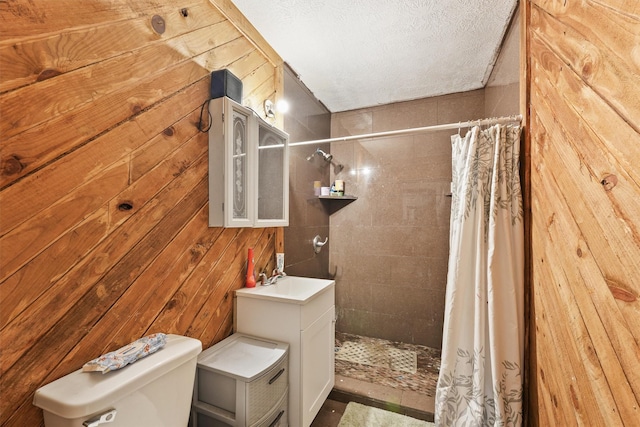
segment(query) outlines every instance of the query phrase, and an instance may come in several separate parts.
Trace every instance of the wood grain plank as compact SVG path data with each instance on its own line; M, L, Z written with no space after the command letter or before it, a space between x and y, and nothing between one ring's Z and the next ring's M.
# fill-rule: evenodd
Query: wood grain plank
M637 310L632 307L625 314L626 308L616 304L604 278L609 270L630 278L638 268L637 261L633 261L633 251L638 252L638 246L632 243L627 246L632 250L630 266L611 250L611 246L623 244L628 237L621 233L623 242L612 236L607 237L612 244L600 244L603 235L611 234L619 222L614 220L608 225L599 224L606 221L598 211L598 198L608 201L598 183L594 182L585 163L593 165L598 162L597 156L591 160L589 152L597 152L589 147L588 141L581 139L578 143L571 138L581 134L573 132L574 121L569 117L560 124L556 115L562 111L563 100L556 97L562 91L546 86L551 82L558 82L557 78L538 79L536 84L532 85L532 101L538 107L531 112L538 122L532 129L532 135L538 142L532 155L538 171L532 178L533 184L540 188L539 203L547 208L560 199L566 199L566 203L553 208L554 215L548 226L555 228L553 245L563 246L570 235L577 246L548 254L548 258L555 261L554 265L564 266L564 274L571 270L572 266L580 266L567 281L569 286L581 286L573 292L575 298L581 301L580 307L589 332L594 339L593 346L598 355L598 361L608 368L605 377L615 392L615 404L609 403L608 407L620 412L623 419L632 419L638 415L632 408L636 407L640 389L640 378L634 371L640 349L635 345L638 329ZM565 191L556 193L548 184L550 180ZM534 58L533 67L539 69L543 68ZM574 216L569 220L563 218L569 212ZM542 122L548 129L541 133ZM551 54L546 54L545 61L549 62ZM594 374L589 378L595 378L603 374ZM577 252L577 256L571 257L566 256ZM555 222L561 222L561 226L556 227ZM604 386L599 391L606 393ZM581 354L589 355L588 350Z
M211 345L208 341L202 339L201 329L205 327L208 321L218 308L218 304L225 298L233 299L233 292L229 293L229 289L238 288L244 285L243 274L241 273L246 267L247 249L253 240L252 236L257 232L253 229L242 229L225 248L224 253L220 254L221 260L208 273L206 280L207 284L206 291L198 293L200 310L189 317L181 317L175 327L179 330L184 330L187 335L197 337L203 341L203 345Z
M180 282L171 282L167 280L178 263L187 261L187 268L194 265L193 260L201 256L202 250L200 240L193 241L193 236L200 234L207 222L208 211L203 206L167 245L161 248L157 257L150 262L148 266L131 284L109 310L92 327L88 334L71 350L51 373L48 378L57 378L78 368L83 363L109 351L113 351L143 336L168 299L180 285ZM175 333L171 329L153 332ZM122 318L121 313L131 313L127 318ZM176 260L176 254L182 254L181 259ZM215 232L210 232L209 236L215 237ZM211 243L204 241L205 246Z
M554 283L551 277L540 269L540 264L545 262L546 256L542 243L546 237L546 229L539 229L532 224L532 242L534 246L532 252L536 254L533 267L536 272L532 298L536 308L535 331L536 352L529 356L536 361L536 369L533 373L536 377L536 396L539 406L532 407L532 411L543 421L538 425L572 425L568 418L572 415L558 404L558 394L562 400L567 395L562 392L562 386L565 382L563 375L556 375L555 372L564 372L560 365L557 356L556 343L558 339L555 335L563 331L557 332L550 326L561 324L562 319L558 318L563 312L558 313L554 311L547 301L548 289ZM548 349L554 348L553 353Z
M163 190L153 203L149 203L133 215L112 233L110 237L95 248L91 254L84 258L69 272L48 289L43 296L25 310L0 332L0 341L14 343L9 347L0 348L0 372L5 372L22 357L24 352L32 351L34 345L42 339L40 334L45 333L66 315L86 293L95 288L94 294L104 297L108 296L112 284L103 282L115 264L120 262L138 242L146 238L145 234L154 229L165 217L184 196L185 192L191 189L206 176L207 158L204 156ZM139 262L143 264L147 260L142 258Z
M536 328L537 352L535 356L537 362L539 379L538 384L538 399L546 404L547 412L542 412L537 408L538 417L548 420L540 425L579 425L578 419L584 419L584 413L576 412L583 408L582 401L574 402L571 398L570 386L575 388L575 373L570 362L572 358L568 353L568 346L572 339L567 328L553 328L554 325L567 324L567 310L557 311L554 288L558 286L554 277L546 272L540 265L536 263L536 270L539 274L537 281L540 288L544 288L544 292L535 293L536 304L542 314L536 317ZM537 252L542 261L547 260L547 253ZM589 393L587 388L583 393Z
M168 123L173 123L182 117L185 111L195 110L203 102L199 94L206 93L209 82L203 79L159 104L126 121L117 127L78 149L68 154L48 167L41 169L37 175L31 175L0 191L0 204L11 207L11 209L2 209L2 228L0 235L6 233L57 201L63 195L71 192L82 183L92 180L104 168L119 160L141 146L164 129ZM35 140L47 147L48 138L41 136Z
M43 362L42 355L60 355L65 354L86 335L87 330L101 317L126 290L131 285L131 280L138 276L157 255L158 248L164 247L195 212L205 204L207 196L206 178L201 181L165 215L151 231L145 235L135 247L127 253L101 278L92 291L85 293L64 316L40 337L12 367L3 374L5 384L11 388L16 396L28 396L42 383L51 369L57 362L50 360ZM2 401L1 405L3 415L15 409L15 401L9 402Z
M110 220L110 227L115 227L128 218L151 200L167 185L177 176L190 167L195 160L207 154L207 147L208 139L206 134L197 133L194 137L190 139L164 158L162 162L121 192L109 202ZM121 209L121 203L127 203L131 209Z
M623 170L634 186L640 185L640 172L636 166L640 161L640 133L631 126L595 92L585 85L581 81L575 74L565 67L564 62L553 53L547 44L533 34L531 42L533 49L532 56L536 57L538 67L537 71L553 79L554 85L561 92L556 95L556 99L561 99L559 115L568 119L579 120L571 126L576 133L576 139L585 138L594 145L592 149L604 156L608 162L619 165L619 169ZM586 102L593 108L575 108L581 102ZM603 170L593 172L599 179ZM585 155L589 154L591 150L585 150ZM632 212L638 212L634 206ZM585 163L585 167L589 167L589 163Z
M234 291L243 287L246 275L247 251L249 247L254 248L254 255L260 258L265 251L269 251L273 258L273 232L269 228L252 229L249 234L248 239L239 243L236 248L236 253L228 269L217 273L217 286L208 296L207 302L203 306L204 310L200 311L185 333L198 337L207 346L214 344L214 340L223 324L229 310L233 307ZM257 267L261 265L257 263Z
M174 307L173 301L177 299L184 299L184 295L190 295L186 287L195 270L201 267L210 269L210 264L206 264L205 256L213 246L217 244L223 231L222 228L208 228L208 211L204 208L192 222L193 232L186 234L191 234L192 241L194 236L198 236L190 248L180 253L180 257L171 263L171 267L163 280L158 283L157 287L163 289L162 293L153 293L147 302L147 306L151 304L159 310L150 310L146 308L128 320L129 325L125 325L123 331L130 327L143 332L150 333L159 332L178 333L179 330L158 326L158 319L166 315L167 311L171 311ZM200 307L190 304L185 304L182 309L188 311L197 311ZM153 264L158 264L158 269L163 267L156 262ZM151 318L149 311L153 314ZM173 317L170 313L168 317Z
M558 409L566 415L571 415L571 409L581 425L624 425L623 419L630 420L638 416L633 409L634 399L629 380L617 360L606 332L601 325L596 325L598 318L588 294L582 287L583 276L578 272L564 269L565 262L542 262L537 264L537 271L546 284L543 298L546 310L560 314L546 326L556 337L540 346L541 350L538 354L540 366L546 369L546 378L552 377L556 384L551 390L554 402L562 396ZM562 245L555 244L554 248L548 249L544 252L544 261L553 260L566 261L570 252ZM538 322L538 329L543 326ZM556 223L560 222L556 216ZM563 324L563 328L556 327Z
M534 222L538 229L545 229L553 238L543 242L545 258L557 261L538 264L538 272L547 271L548 282L557 286L547 287L546 299L557 306L552 309L566 314L567 319L558 319L569 334L562 342L574 343L570 352L559 352L562 376L567 383L567 367L579 364L573 370L582 371L572 376L574 388L567 391L572 398L571 405L583 411L584 422L590 419L597 423L593 418L596 410L600 410L606 418L600 421L604 425L620 424L619 415L629 416L630 403L634 401L631 385L634 374L628 375L617 360L619 356L605 327L608 322L600 318L609 311L595 309L594 304L604 303L593 296L597 291L597 282L585 276L586 263L594 261L590 256L590 249L584 241L571 213L579 210L569 206L570 201L564 202L565 195L558 188L558 182L549 167L534 173L533 180L538 183L537 196L544 194L544 198L536 197L536 204L543 215L537 215L538 220ZM544 220L553 211L553 222ZM555 155L551 152L544 158L549 159ZM552 289L559 291L555 295L551 294ZM588 281L596 286L587 286ZM564 182L562 188L568 188ZM548 141L553 145L556 141Z
M188 12L188 17L182 16L174 5L162 4L145 15L138 14L128 19L106 22L91 26L83 26L56 33L50 33L40 37L36 36L24 39L0 41L0 92L11 90L33 83L60 75L143 47L155 43L161 44L172 38L200 28L218 23L226 19L216 9L207 3L192 0L191 4L181 4L179 9L186 8ZM149 24L153 14L164 17L166 30L161 36L155 32Z
M152 138L146 143L131 153L131 183L139 179L150 170L163 161L163 158L168 155L178 147L190 138L199 133L197 126L200 114L200 108L196 109L166 128L160 133Z
M242 229L234 229L212 228L217 231L217 238L203 256L201 260L183 281L179 290L172 295L161 312L154 321L151 330L161 331L165 330L186 331L191 321L197 314L206 300L206 296L216 283L208 280L209 272L219 264L224 262L223 256L229 245L237 238L237 234L241 233Z
M597 94L591 91L578 80L573 73L563 70L563 62L552 54L546 45L533 37L532 43L536 49L535 55L541 71L558 81L554 83L562 92L555 97L562 100L560 115L572 120L579 119L577 123L569 125L576 134L576 139L586 138L592 145L590 149L585 149L585 156L596 157L601 154L608 162L619 165L619 169L629 177L632 186L640 185L640 173L636 166L640 161L640 149L635 142L640 142L640 134L622 120L615 111L608 107ZM580 99L585 99L596 108L578 110L571 107ZM600 180L598 175L605 172L596 170L592 173ZM638 212L637 205L631 207L630 212ZM629 144L621 144L620 141L629 141ZM590 162L586 162L584 167L590 167ZM590 153L595 150L595 156Z
M240 75L243 70L233 66L233 62L239 58L249 54L253 51L252 45L245 39L241 38L236 38L222 45L216 46L216 48L205 52L192 58L194 62L198 63L203 68L209 70L216 70L226 68L230 70L235 75L240 78ZM245 91L243 82L243 98L246 98ZM244 104L245 99L242 100Z
M39 254L55 241L72 229L88 215L99 209L126 186L128 182L129 172L128 164L123 160L105 169L99 176L83 185L57 202L40 212L35 216L0 238L0 252L4 253L0 261L0 281L3 281Z
M272 66L265 62L261 62L259 58L246 58L254 60L250 64L258 66L252 70L251 73L243 78L243 82L246 81L249 93L251 93L254 89L252 88L259 88L264 82L268 82L267 90L270 94L275 89L274 70ZM265 101L262 98L260 102ZM262 103L258 106L262 107Z
M636 19L640 19L640 4L635 0L592 0L593 2L615 11L617 13L630 16Z
M570 84L579 85L579 80L570 81L572 73L565 70L559 71L562 67L562 61L552 59L553 55L543 50L543 44L536 44L535 36L532 40L532 46L539 48L540 54L533 54L534 65L549 75L549 79L555 82L555 86L546 86L541 83L535 86L540 94L538 100L542 103L549 98L558 115L563 117L563 129L555 125L554 130L567 135L566 143L559 147L572 147L572 151L566 151L560 154L565 166L573 159L575 170L584 177L575 182L576 189L580 189L580 196L575 202L584 208L578 220L582 223L585 235L591 247L599 249L594 255L598 260L604 275L614 281L624 283L636 294L640 294L640 284L624 279L632 277L640 270L640 224L635 224L634 219L640 211L640 201L636 196L640 191L640 181L636 181L627 172L627 162L620 164L607 148L597 125L590 122L591 117L584 117L577 111L567 106L567 102L561 94L568 93ZM605 191L601 183L602 177L612 173L617 175L620 185L611 191ZM623 124L615 123L622 125L616 128L622 135L630 129ZM583 97L591 99L598 96L588 96L588 88L580 88ZM609 245L596 245L605 235ZM607 109L599 108L600 116L606 115ZM576 174L566 174L565 179L570 180ZM616 116L612 113L606 117L614 121ZM636 339L640 339L640 329L636 334ZM637 139L640 146L640 134Z
M543 108L541 116L549 129L547 134L558 136L549 140L544 157L539 157L540 163L544 165L545 174L541 176L539 171L536 175L538 186L546 190L539 192L545 195L545 205L557 204L553 209L554 219L548 227L553 227L555 239L554 246L562 246L567 244L567 236L572 236L576 245L550 255L551 259L559 260L564 267L565 275L572 267L577 269L569 283L581 287L573 291L575 298L581 301L581 310L588 312L584 316L590 334L600 340L593 345L607 368L607 376L613 376L610 384L616 384L616 389L622 390L626 380L630 385L630 389L626 389L627 394L620 392L616 399L623 401L625 395L635 396L635 401L640 401L640 375L636 368L640 347L637 343L638 322L637 308L621 306L614 298L609 289L603 270L602 245L594 244L593 235L594 225L583 220L588 209L581 197L574 196L582 193L574 190L579 187L571 179L569 171L577 170L578 166L571 153L562 142L567 135L555 127L555 123ZM624 414L625 410L638 406L637 402L626 402L621 405L620 411ZM565 192L555 191L548 185L550 181L561 183ZM615 265L614 258L609 255L607 264L614 265L616 270L621 268L620 264ZM566 199L566 203L559 204L558 199ZM620 374L618 365L621 365L624 372ZM568 258L566 254L576 254ZM568 215L572 215L570 219L564 218ZM626 418L632 420L627 412Z
M54 242L34 259L0 284L0 299L2 306L0 313L0 331L4 327L36 299L57 280L65 274L100 242L107 236L108 228L108 207L105 205L90 215L67 233Z
M218 301L220 293L204 281L219 258L218 247L226 248L225 239L237 233L206 226L206 138L195 130L194 115L207 97L210 70L230 67L235 74L254 78L246 83L245 100L260 107L265 97L276 92L277 78L258 71L265 59L255 54L255 46L221 15L207 0L186 0L180 5L157 0L62 2L16 0L0 7L0 35L0 59L3 142L1 150L0 202L3 206L0 237L29 224L38 225L37 218L50 211L59 216L64 198L92 186L105 171L120 164L129 164L129 187L112 196L110 205L80 209L75 218L66 218L69 232L56 223L58 237L39 236L43 249L0 284L0 297L7 293L17 306L4 319L0 342L12 342L11 348L0 347L0 388L16 391L0 402L0 425L42 425L42 412L32 404L32 394L36 387L61 375L95 354L95 345L107 346L127 342L134 332L153 327L165 318L175 332L189 330L190 320L207 303L218 312L210 318L215 341L231 332L234 311L229 300ZM167 24L165 33L160 37L144 24L154 13L163 14ZM270 245L271 236L246 232L236 245ZM241 282L245 256L231 262L229 287ZM115 203L125 196L134 200L136 207L127 214L113 210ZM3 115L9 98L13 116ZM16 134L5 139L4 125ZM189 7L188 16L180 15L181 7ZM265 265L274 260L265 250ZM272 75L282 73L270 65ZM42 11L41 22L32 20Z
M123 87L134 88L171 68L190 60L191 58L238 37L237 31L228 22L224 21L179 36L161 43L147 43L142 47L79 69L2 94L0 98L3 104L3 119L0 123L0 132L9 138L37 125L58 117L87 104L91 104L112 93L120 91ZM140 109L153 102L138 99ZM156 93L163 86L157 85ZM174 83L182 82L184 78ZM154 95L152 90L148 95ZM167 86L172 86L168 81Z
M46 0L16 0L10 2L6 2L0 10L0 38L7 42L29 38L37 38L47 34L64 32L74 28L93 27L136 18L143 16L150 17L161 11L168 15L172 9L168 2L152 0L126 1L114 1L106 2L94 0L80 2L72 0L58 0L54 2ZM173 13L177 14L183 8L191 9L197 7L210 7L215 10L206 0L185 0L179 5L173 5Z
M182 325L187 328L187 334L207 328L212 317L220 317L220 305L227 301L234 300L234 290L245 286L247 262L247 248L254 248L254 255L262 250L258 245L260 237L266 234L266 229L247 229L246 232L240 233L227 250L232 254L225 263L218 264L219 268L211 270L208 278L214 285L204 297L202 305L203 309L187 324ZM210 336L199 335L200 339L210 345L214 331L208 331Z
M596 424L607 425L603 417L598 411L600 407L615 404L609 393L603 393L609 386L605 383L603 389L601 368L592 352L583 351L590 345L590 337L583 322L590 320L582 315L574 294L571 294L569 281L573 279L564 271L562 262L548 262L563 257L565 250L559 237L548 227L555 221L558 212L540 202L540 194L534 190L534 235L538 237L542 234L546 234L547 238L537 238L540 244L536 247L539 260L535 263L540 288L544 287L544 291L536 295L536 303L541 307L544 314L537 319L536 324L538 331L537 342L539 350L537 355L539 368L545 371L542 382L547 384L547 393L550 397L551 405L555 411L551 418L553 424L559 422L561 415L570 419L565 425L586 425L590 419ZM554 221L544 221L550 213L553 217ZM551 176L546 178L553 181L546 186L556 185ZM536 182L538 177L535 171L532 177ZM542 189L540 193L548 194ZM569 240L574 241L573 234ZM554 327L563 324L562 328ZM603 399L600 403L597 398Z
M266 41L262 36L244 16L234 4L231 0L210 0L213 5L230 20L255 47L276 67L282 66L283 62L282 58L277 53Z
M0 10L0 37L5 40L35 36L51 32L58 32L76 26L93 25L116 20L136 17L142 7L132 8L133 3L119 2L111 2L107 3L95 1L88 1L81 4L72 1L64 2L53 2L44 0L26 1L20 1L6 2ZM144 2L145 6L149 8L149 2ZM72 9L74 13L68 13Z
M138 77L134 77L126 84L113 80L113 89L120 89L107 91L94 99L86 98L82 105L74 104L74 108L65 115L58 115L53 118L12 137L7 136L2 152L2 169L0 185L5 186L30 173L64 153L70 152L95 137L134 115L171 96L195 80L208 78L209 72L190 59L186 59L170 67L162 74L144 72ZM208 91L202 91L199 99L201 104L206 98ZM3 123L11 128L10 118L3 116ZM69 132L69 123L73 123L76 132ZM146 67L161 66L151 61ZM16 112L20 112L20 106L16 104L13 108ZM159 57L166 56L160 52L156 52ZM224 56L220 56L222 62L226 62ZM137 70L143 70L144 66L140 66ZM60 90L66 90L63 86L59 86Z
M640 42L640 21L627 16L614 13L607 7L591 2L581 2L571 1L562 7L558 2L546 1L538 2L539 6L532 9L531 28L537 37L553 47L555 52L566 66L570 67L603 101L610 105L623 120L640 133L640 101L633 90L640 85L640 61L628 60L634 57ZM610 31L612 27L617 28L616 32Z

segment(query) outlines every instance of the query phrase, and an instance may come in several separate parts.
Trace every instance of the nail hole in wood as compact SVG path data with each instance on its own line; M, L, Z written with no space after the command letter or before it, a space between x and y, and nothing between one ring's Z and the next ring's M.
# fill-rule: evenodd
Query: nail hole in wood
M182 8L180 11L181 15L184 17L188 17L188 10L186 8Z
M158 15L154 15L151 19L151 23L153 28L155 32L159 34L163 34L165 31L165 23L164 19L160 16Z
M128 211L132 209L133 207L132 203L124 202L118 205L118 209L121 211Z
M601 180L601 184L603 185L605 191L610 191L617 185L618 181L617 176L613 175L608 175Z

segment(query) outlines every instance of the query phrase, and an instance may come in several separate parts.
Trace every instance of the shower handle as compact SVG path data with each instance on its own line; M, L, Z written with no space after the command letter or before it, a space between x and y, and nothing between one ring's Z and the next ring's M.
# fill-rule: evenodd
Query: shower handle
M316 254L320 253L320 252L322 248L328 241L328 237L325 238L324 242L320 241L320 239L321 239L319 235L316 235L313 239L313 243L314 251Z

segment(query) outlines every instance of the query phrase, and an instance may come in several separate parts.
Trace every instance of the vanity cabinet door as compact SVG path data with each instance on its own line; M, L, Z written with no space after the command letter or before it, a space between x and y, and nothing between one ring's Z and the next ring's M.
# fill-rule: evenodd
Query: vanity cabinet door
M309 426L328 396L334 385L335 380L334 369L335 325L335 307L332 307L317 320L301 332L301 357L302 363L300 385L302 389L301 397L302 401L302 426Z

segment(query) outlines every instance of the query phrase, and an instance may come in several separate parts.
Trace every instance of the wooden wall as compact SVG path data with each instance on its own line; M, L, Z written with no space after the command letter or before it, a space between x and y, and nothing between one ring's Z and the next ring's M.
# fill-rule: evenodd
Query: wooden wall
M527 41L528 47L531 163L532 251L533 282L531 308L531 349L530 420L532 425L553 426L589 425L594 426L638 425L640 412L640 3L634 0L533 0L528 3Z
M282 229L224 229L207 227L207 135L196 129L201 107L208 97L211 70L228 68L243 81L245 103L258 109L264 100L282 94L282 60L269 48L227 0L183 0L179 2L163 0L13 0L0 6L0 134L2 139L0 187L0 426L41 426L42 412L31 404L35 389L80 367L84 362L153 332L177 333L200 339L206 348L231 333L233 290L243 286L247 247L255 247L257 268L272 267L276 242L282 244ZM158 35L150 25L154 14L164 18L164 33Z

